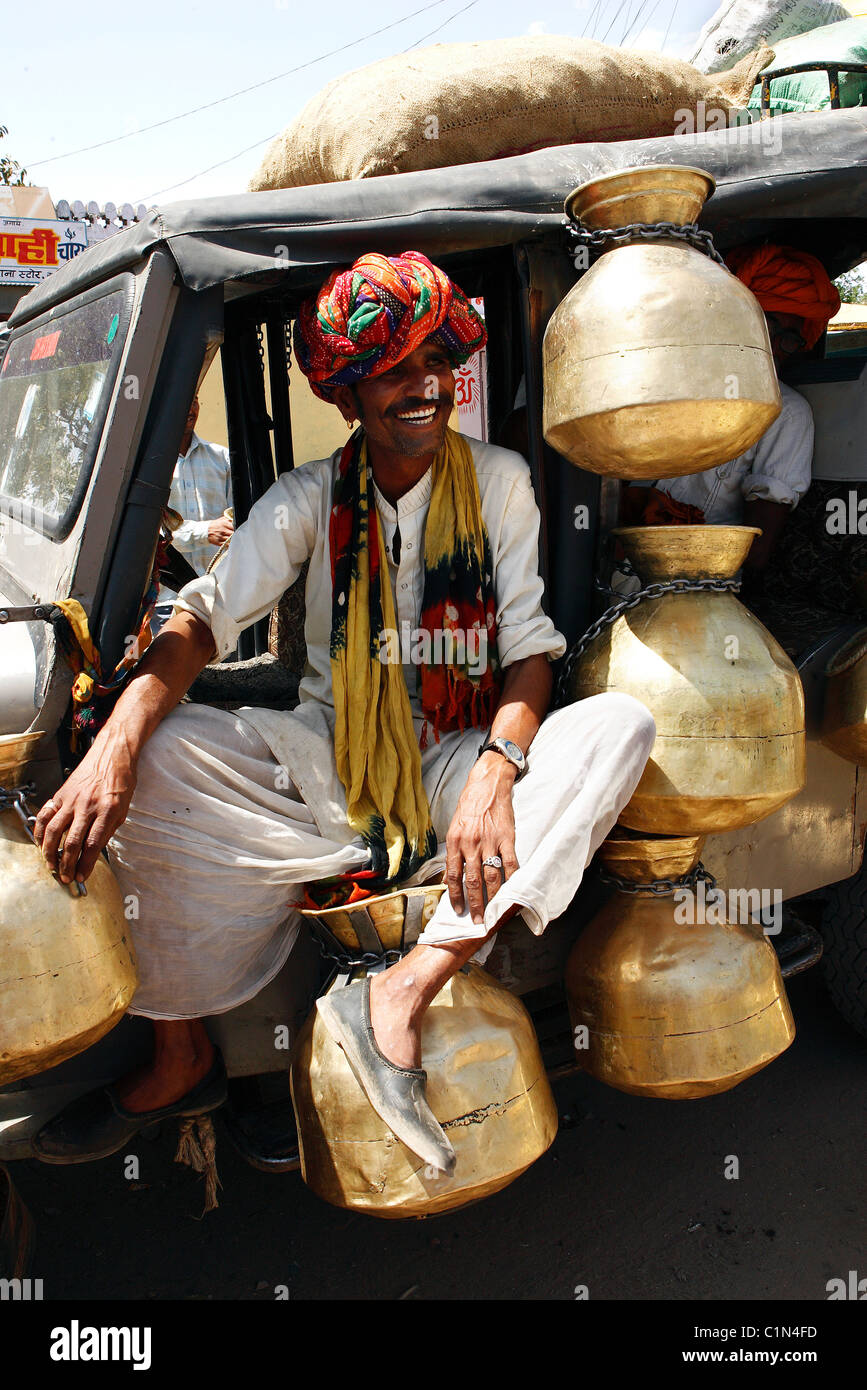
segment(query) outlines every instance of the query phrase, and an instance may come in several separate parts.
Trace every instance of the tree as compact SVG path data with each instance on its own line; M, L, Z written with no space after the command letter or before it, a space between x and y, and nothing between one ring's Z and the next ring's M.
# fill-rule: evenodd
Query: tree
M0 185L11 186L25 186L27 169L22 169L18 162L6 156L0 156ZM8 135L8 129L0 124L0 140Z
M858 304L867 304L867 283L859 269L844 273L834 281L843 303Z

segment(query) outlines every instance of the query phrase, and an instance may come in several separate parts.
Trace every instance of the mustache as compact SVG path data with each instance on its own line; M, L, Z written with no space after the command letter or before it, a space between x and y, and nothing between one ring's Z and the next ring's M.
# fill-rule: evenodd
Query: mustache
M451 407L453 403L453 397L442 391L437 398L412 398L389 409L388 413L395 415L411 411L428 409L432 406L436 407L446 404Z

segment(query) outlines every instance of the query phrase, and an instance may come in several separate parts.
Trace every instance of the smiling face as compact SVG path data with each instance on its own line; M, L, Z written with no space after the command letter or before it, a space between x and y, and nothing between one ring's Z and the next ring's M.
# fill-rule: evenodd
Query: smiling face
M454 401L454 374L447 354L437 343L430 339L388 371L358 383L355 387L341 386L334 392L334 399L348 424L359 417L367 435L369 447L374 455L380 453L414 459L432 456L442 447Z

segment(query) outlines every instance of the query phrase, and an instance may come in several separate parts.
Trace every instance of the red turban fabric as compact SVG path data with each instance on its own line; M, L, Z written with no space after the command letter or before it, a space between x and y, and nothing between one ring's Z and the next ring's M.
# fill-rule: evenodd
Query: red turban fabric
M331 401L335 386L353 383L386 372L433 336L457 366L487 342L482 318L448 276L419 252L407 251L391 258L376 252L361 256L348 270L334 271L316 296L302 304L295 324L295 355L316 396Z
M784 246L770 244L757 247L740 247L725 257L730 270L753 292L765 312L797 315L805 320L803 335L809 348L816 344L831 319L840 309L840 296L820 261L810 253Z

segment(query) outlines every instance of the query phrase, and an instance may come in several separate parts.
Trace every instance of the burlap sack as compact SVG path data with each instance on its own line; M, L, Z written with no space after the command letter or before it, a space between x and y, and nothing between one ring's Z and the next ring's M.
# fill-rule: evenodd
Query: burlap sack
M845 20L849 17L849 12L835 0L725 0L708 20L699 34L690 62L703 73L718 73L730 68L744 55L748 54L763 42L775 45L794 36Z
M771 60L774 53L764 46L721 77L707 78L687 63L657 54L627 50L569 37L541 35L472 43L436 45L411 54L395 56L343 75L326 86L271 145L249 187L252 191L291 187L457 165L512 155L554 145L672 135L684 110L696 112L701 101L707 109L736 110L745 106L759 71Z

